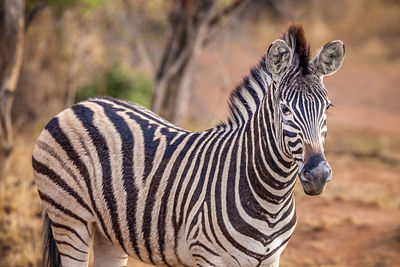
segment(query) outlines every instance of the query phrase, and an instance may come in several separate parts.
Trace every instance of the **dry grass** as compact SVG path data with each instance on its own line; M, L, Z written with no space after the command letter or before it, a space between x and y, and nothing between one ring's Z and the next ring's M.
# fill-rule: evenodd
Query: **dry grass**
M41 243L40 233L41 229L41 216L40 212L39 199L33 180L33 176L31 166L31 156L33 145L32 138L26 138L18 136L15 148L12 153L7 165L8 172L3 178L1 182L0 193L0 205L1 209L0 216L0 266L40 266L38 256L40 255Z

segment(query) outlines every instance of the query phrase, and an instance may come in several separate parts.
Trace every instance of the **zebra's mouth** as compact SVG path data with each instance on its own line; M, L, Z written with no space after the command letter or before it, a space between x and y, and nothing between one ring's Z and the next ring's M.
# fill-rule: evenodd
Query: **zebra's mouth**
M319 195L324 191L327 185L327 182L323 183L315 183L308 181L304 180L300 178L304 192L308 195L312 196Z

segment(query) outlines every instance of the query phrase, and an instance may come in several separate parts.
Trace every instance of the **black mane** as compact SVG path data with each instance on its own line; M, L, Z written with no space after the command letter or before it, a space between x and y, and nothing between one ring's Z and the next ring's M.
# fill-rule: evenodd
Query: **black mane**
M303 75L308 74L310 58L310 45L307 43L302 25L298 24L291 24L286 32L283 34L282 39L286 41L291 48L294 56L294 59L298 65Z

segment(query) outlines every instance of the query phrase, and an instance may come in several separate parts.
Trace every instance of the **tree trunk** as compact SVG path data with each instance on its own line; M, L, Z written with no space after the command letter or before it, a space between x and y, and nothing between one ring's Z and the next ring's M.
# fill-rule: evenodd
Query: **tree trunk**
M205 37L210 20L215 11L218 1L209 0L197 1L182 0L180 1L175 1L169 15L169 30L163 55L160 66L155 77L155 86L152 105L152 110L167 119L176 124L181 124L182 117L185 104L182 98L188 90L188 70L189 70L196 52L200 47Z
M0 50L1 59L0 64L0 176L2 175L5 166L5 162L13 147L13 136L11 116L11 111L14 93L16 88L22 63L24 47L24 20L25 0L3 0L3 10L0 33L1 37Z
M190 72L196 55L201 49L206 40L207 36L214 27L225 17L236 11L245 4L249 0L235 0L221 8L223 1L211 0L174 0L172 9L169 14L169 31L167 36L161 63L155 77L152 110L168 120L178 125L182 123L183 116L187 108L190 91L188 87L190 86Z

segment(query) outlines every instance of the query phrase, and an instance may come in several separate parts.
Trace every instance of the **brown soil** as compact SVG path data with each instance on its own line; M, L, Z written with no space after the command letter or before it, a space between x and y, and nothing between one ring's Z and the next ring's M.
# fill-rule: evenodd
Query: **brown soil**
M400 266L400 200L398 193L400 189L399 176L399 168L394 168L378 164L368 164L344 155L342 159L334 159L332 165L335 175L323 196L317 197L309 197L304 195L299 187L296 196L298 220L298 225L292 239L282 257L282 266Z

